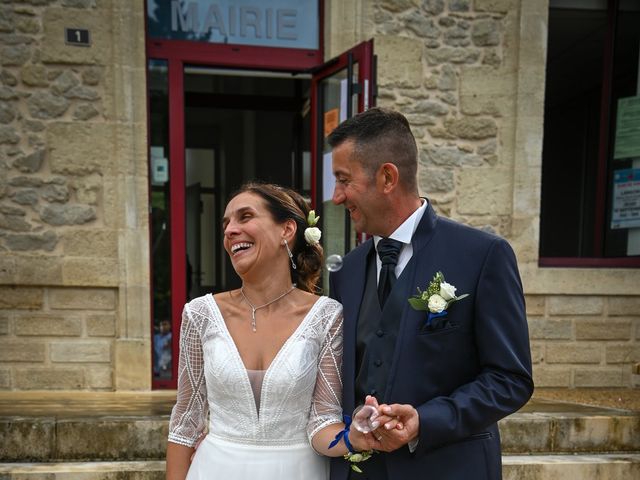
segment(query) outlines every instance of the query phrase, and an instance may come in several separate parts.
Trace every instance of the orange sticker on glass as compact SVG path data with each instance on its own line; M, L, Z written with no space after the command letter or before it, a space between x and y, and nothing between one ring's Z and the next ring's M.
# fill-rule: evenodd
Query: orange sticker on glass
M338 126L339 122L339 108L334 108L324 113L324 136L326 137Z

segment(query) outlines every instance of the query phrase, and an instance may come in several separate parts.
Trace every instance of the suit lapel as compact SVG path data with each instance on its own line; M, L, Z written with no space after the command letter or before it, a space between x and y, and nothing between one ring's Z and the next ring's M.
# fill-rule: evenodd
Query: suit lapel
M399 356L402 351L402 345L405 331L407 327L407 319L412 311L408 302L409 297L415 293L418 286L424 289L424 285L418 284L426 255L423 251L435 233L437 217L430 204L429 204L412 238L412 245L413 251L411 259L405 267L388 299L382 314L384 316L395 316L398 327L395 348L391 367L384 396L385 402L389 399L398 367L397 365Z

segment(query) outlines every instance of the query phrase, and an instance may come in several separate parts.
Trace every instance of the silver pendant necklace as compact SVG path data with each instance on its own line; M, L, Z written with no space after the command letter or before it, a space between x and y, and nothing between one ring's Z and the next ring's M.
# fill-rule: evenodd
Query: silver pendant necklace
M282 294L276 298L262 305L255 307L250 301L245 294L242 286L240 290L242 295L244 299L248 304L252 310L252 320L251 324L253 332L257 332L256 325L256 311L263 308L268 306L276 302L284 297L290 293L295 289L295 283L290 289Z

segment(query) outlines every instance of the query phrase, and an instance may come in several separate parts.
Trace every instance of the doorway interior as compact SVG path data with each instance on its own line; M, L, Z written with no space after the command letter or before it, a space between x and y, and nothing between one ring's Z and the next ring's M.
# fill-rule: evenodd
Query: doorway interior
M311 170L309 96L310 80L298 75L215 69L186 66L184 79L185 105L185 180L187 276L187 299L239 287L239 280L233 271L223 248L221 226L224 207L229 196L245 182L258 180L290 186L299 191L310 201L311 189Z

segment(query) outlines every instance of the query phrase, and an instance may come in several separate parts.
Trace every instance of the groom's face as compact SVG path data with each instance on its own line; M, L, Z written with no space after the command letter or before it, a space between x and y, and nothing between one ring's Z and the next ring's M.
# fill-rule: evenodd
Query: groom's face
M382 220L385 210L381 204L383 197L377 190L376 182L371 177L354 154L354 145L352 141L348 140L333 149L332 155L333 159L333 171L336 181L334 192L332 200L334 204L343 206L349 211L352 223L357 232L375 235L384 235L382 227Z

